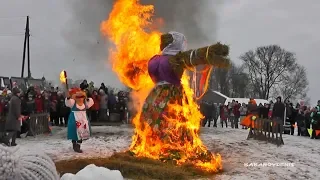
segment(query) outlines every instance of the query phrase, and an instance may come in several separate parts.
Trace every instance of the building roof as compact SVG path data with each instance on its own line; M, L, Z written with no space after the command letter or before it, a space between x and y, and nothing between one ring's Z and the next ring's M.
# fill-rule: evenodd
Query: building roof
M210 102L220 104L218 103L224 104L224 103L228 97L219 92L210 90L209 89L201 99L202 100L208 101Z
M248 104L248 103L250 99L248 98L230 98L226 99L226 100L224 104L226 105L229 103L227 102L232 102L232 100L238 101L238 102L242 104L243 103ZM261 102L261 104L269 103L269 101L264 99L255 99L255 100L258 106Z
M211 91L222 97L227 99L230 98L225 95L217 91Z
M238 102L242 104L243 103L248 104L248 103L250 99L248 98L232 98L225 95L217 91L208 90L203 97L202 100L206 100L215 103L219 103L227 105L229 103L227 102L232 102L232 100L238 101ZM264 99L255 99L256 103L258 104L262 103L261 104L269 103L269 101Z

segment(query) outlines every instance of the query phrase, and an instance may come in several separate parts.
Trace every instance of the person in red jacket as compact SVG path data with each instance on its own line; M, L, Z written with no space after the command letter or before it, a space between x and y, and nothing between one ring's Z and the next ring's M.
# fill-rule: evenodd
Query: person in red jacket
M98 113L100 108L100 97L97 91L95 89L92 93L91 99L92 98L94 102L94 103L92 107L90 108L91 112L91 121L97 121L98 117Z
M43 96L42 98L41 94L38 93L35 99L36 111L36 113L40 113L44 112L44 105Z

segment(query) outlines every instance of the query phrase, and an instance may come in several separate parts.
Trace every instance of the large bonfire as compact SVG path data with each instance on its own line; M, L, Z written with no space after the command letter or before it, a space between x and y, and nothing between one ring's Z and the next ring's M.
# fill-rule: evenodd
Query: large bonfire
M111 55L110 57L113 67L113 69L124 84L135 90L134 96L136 108L140 109L149 92L155 86L148 74L147 68L148 60L156 54L160 53L160 38L161 32L154 29L156 26L152 20L154 9L153 5L141 5L139 0L117 0L114 5L108 20L101 23L101 32L111 40L115 46L110 51ZM203 117L198 107L193 98L193 92L188 83L188 77L185 73L182 78L182 82L186 97L184 99L183 106L173 104L169 106L172 112L175 113L177 118L169 120L171 125L170 132L165 132L173 135L186 128L193 138L192 142L179 138L182 140L169 144L165 144L157 138L148 138L153 131L146 122L140 120L140 116L141 112L138 112L133 121L135 128L135 134L131 145L130 150L135 156L144 157L161 160L169 160L164 158L168 150L183 152L171 159L179 165L186 163L190 163L203 170L211 172L216 172L222 169L221 156L211 154L203 144L199 136L200 121ZM187 122L182 121L186 116Z

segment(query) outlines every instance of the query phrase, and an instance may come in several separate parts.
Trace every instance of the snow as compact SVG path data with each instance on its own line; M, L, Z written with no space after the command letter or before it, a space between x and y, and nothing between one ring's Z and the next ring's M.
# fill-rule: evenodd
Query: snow
M287 135L283 135L285 145L278 147L272 144L260 141L252 140L246 140L248 134L248 130L240 129L206 127L201 129L201 138L211 152L220 153L223 160L224 172L214 176L215 179L226 180L252 180L257 179L261 180L278 179L317 179L320 169L319 163L320 161L320 150L319 141L305 137ZM55 161L82 157L106 157L111 155L115 152L127 150L130 144L133 131L132 127L124 126L116 127L104 126L99 127L93 127L93 134L92 138L84 142L82 146L84 153L78 154L73 152L70 141L66 140L66 128L55 128L52 136L44 135L40 135L34 138L30 137L19 139L17 143L23 150L40 151L45 151ZM279 166L279 163L284 163L291 166Z
M90 179L99 180L122 180L124 179L119 170L110 170L107 168L102 167L98 167L93 164L90 164L76 174L75 175L70 173L64 174L61 178L61 180L92 180Z
M133 131L133 128L123 127L99 126L93 128L94 133L91 138L87 140L82 143L81 147L84 152L80 154L78 153L75 154L72 148L72 144L70 140L67 140L67 132L66 128L54 127L53 132L53 136L47 135L39 135L35 137L30 137L19 139L17 143L24 149L28 150L39 151L44 151L55 161L70 159L78 158L91 157L106 157L110 156L115 152L127 150L130 144Z

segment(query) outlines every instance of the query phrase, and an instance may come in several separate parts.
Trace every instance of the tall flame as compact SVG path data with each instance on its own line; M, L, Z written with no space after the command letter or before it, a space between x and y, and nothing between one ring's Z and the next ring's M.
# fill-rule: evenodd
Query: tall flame
M135 90L139 90L134 93L135 105L139 107L139 111L133 121L135 128L135 133L130 150L138 156L146 157L156 159L160 159L159 154L163 153L166 149L177 149L185 153L177 162L179 164L190 162L190 157L198 157L198 152L207 152L207 148L203 144L198 134L201 120L203 117L199 111L198 107L193 98L193 92L190 88L188 83L189 79L187 75L184 74L181 81L185 92L185 97L183 102L183 106L176 104L169 104L170 111L176 115L177 119L168 119L172 127L171 134L178 134L182 127L189 130L193 139L192 143L187 143L183 144L178 142L173 146L160 142L149 142L152 140L145 138L153 132L148 124L140 121L141 107L149 92L154 85L148 74L147 63L151 57L160 52L160 32L152 30L152 19L154 8L152 5L141 5L138 0L117 0L114 5L108 19L101 24L101 32L109 38L114 43L115 47L110 50L111 54L110 58L115 72L123 83ZM208 171L216 172L222 168L220 155L218 155L207 162L200 161L196 159L191 161L196 166ZM189 121L183 122L183 117ZM141 139L138 141L138 136ZM148 128L141 128L143 126Z

